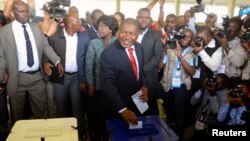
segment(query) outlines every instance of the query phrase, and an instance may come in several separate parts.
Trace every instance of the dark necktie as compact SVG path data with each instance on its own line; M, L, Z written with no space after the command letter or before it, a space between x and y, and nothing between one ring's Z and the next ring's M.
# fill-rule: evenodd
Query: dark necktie
M29 35L26 29L26 25L22 25L22 26L24 30L24 34L26 42L26 46L27 56L27 65L30 67L32 67L34 63L33 55L32 46L29 36Z
M132 65L134 73L136 77L136 79L138 79L137 68L137 66L135 58L133 54L133 48L128 48L129 54L130 58L129 56L130 60L130 61Z

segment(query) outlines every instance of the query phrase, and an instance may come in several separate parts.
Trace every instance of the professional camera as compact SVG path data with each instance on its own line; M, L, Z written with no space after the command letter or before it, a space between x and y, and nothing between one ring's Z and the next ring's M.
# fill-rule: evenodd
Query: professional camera
M204 12L205 8L205 5L201 3L203 1L201 0L196 0L197 3L198 4L190 8L192 10L196 13L203 12Z
M229 17L227 15L223 15L222 17L223 21L222 24L223 28L219 28L218 32L216 36L219 38L223 38L224 36L228 36L229 32L228 30L229 24Z
M6 83L0 82L0 88L5 88L6 87Z
M211 78L207 78L205 82L205 85L208 87L214 87L216 84L216 77L214 76Z
M172 32L168 35L169 39L166 44L166 47L170 49L175 49L176 47L176 42L185 37L185 35L183 33L174 31Z
M237 88L231 90L229 94L232 98L238 98L243 96L243 92L241 91L239 86L235 87Z
M244 29L246 29L246 30L240 38L240 39L241 42L245 42L249 40L250 38L250 19L246 20L248 21L245 21L243 25Z
M194 45L197 47L201 47L199 46L204 45L204 39L201 37L196 37L195 40Z
M63 18L66 14L67 13L65 9L63 8L66 7L70 7L71 1L72 0L52 0L52 1L45 3L43 7L43 10L47 10L52 16L52 17L57 18Z

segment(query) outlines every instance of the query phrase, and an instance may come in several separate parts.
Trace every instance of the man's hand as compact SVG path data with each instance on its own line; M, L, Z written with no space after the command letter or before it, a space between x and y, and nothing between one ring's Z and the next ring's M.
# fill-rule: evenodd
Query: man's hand
M90 96L94 96L95 93L94 86L88 86L88 95Z
M125 110L121 113L122 118L128 123L133 125L137 125L138 121L136 114L134 112L127 109Z
M44 63L43 65L43 69L46 75L50 76L52 73L52 69L50 68L54 66L50 63Z
M62 77L64 73L64 69L62 64L61 63L60 61L57 65L58 70L60 75L60 77Z
M86 92L86 83L83 83L83 82L79 84L79 87L80 91L85 92Z
M143 87L141 88L142 94L140 95L140 99L145 102L149 101L148 100L148 91L146 87Z
M8 73L6 72L3 73L2 83L7 83L9 76L8 78Z
M219 43L221 46L222 47L225 49L228 45L228 40L225 34L224 37L220 38L218 38Z
M182 53L181 55L182 49L178 42L176 40L176 46L177 46L174 50L175 55L181 60L182 58Z

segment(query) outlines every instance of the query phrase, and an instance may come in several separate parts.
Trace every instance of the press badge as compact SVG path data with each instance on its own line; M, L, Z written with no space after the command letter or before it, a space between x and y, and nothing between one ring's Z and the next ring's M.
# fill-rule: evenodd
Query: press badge
M176 88L180 88L181 86L181 79L179 78L172 78L172 87Z
M181 75L181 71L180 70L176 70L175 77L181 78L180 77Z
M194 73L193 78L200 78L200 75L201 71L199 67L197 70L196 68L195 75Z
M181 71L179 70L178 69L175 73L175 77L172 78L172 86L176 88L180 88L181 86L181 80L180 75L181 77Z

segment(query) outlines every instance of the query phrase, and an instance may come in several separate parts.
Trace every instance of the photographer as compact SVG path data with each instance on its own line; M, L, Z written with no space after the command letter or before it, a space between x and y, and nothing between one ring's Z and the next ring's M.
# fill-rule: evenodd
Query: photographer
M243 80L250 80L250 14L248 14L247 17L246 16L243 26L244 24L244 28L247 30L242 34L244 35L241 35L241 45L244 49L247 54L248 60L247 58L247 62L244 65L242 69L242 73L241 78Z
M215 73L218 69L221 63L222 59L222 48L221 48L213 37L212 35L213 35L211 28L210 28L206 26L203 26L199 27L196 34L195 41L193 42L194 50L200 58L201 60L197 63L200 63L197 65L201 66L200 73L199 71L201 80L203 80L207 78L211 78Z
M192 105L199 105L199 107L196 113L193 124L185 129L184 140L184 141L188 141L195 138L195 139L200 140L204 140L206 136L206 129L208 125L213 125L218 124L217 117L217 113L220 107L224 105L226 103L227 99L227 87L228 77L224 74L221 73L214 76L205 80L204 80L202 88L193 95L190 101L191 106Z
M234 88L240 80L241 78L241 68L247 60L247 55L240 43L240 39L239 36L241 31L242 23L240 17L232 17L229 21L229 26L227 30L228 30L228 34L225 35L218 33L217 36L216 36L220 44L224 51L223 52L224 55L222 63L219 70L218 71L223 73L224 72L229 78L229 83L231 84L230 88Z
M175 42L177 44L175 49L171 48L167 48L166 61L162 79L161 78L162 91L162 95L164 102L166 110L167 118L167 122L182 140L184 129L184 125L186 106L188 100L188 96L191 85L191 76L195 73L195 69L193 65L194 64L193 59L193 48L189 46L193 36L191 29L186 28L182 33L185 35L180 40Z
M228 100L226 104L219 109L218 115L218 119L222 124L233 125L249 125L250 113L250 81L248 80L242 80L236 88L231 90L228 94Z
M246 40L248 41L242 42L241 41L241 46L243 47L246 52L248 57L247 61L244 65L242 69L242 73L241 78L243 80L250 80L250 39Z

